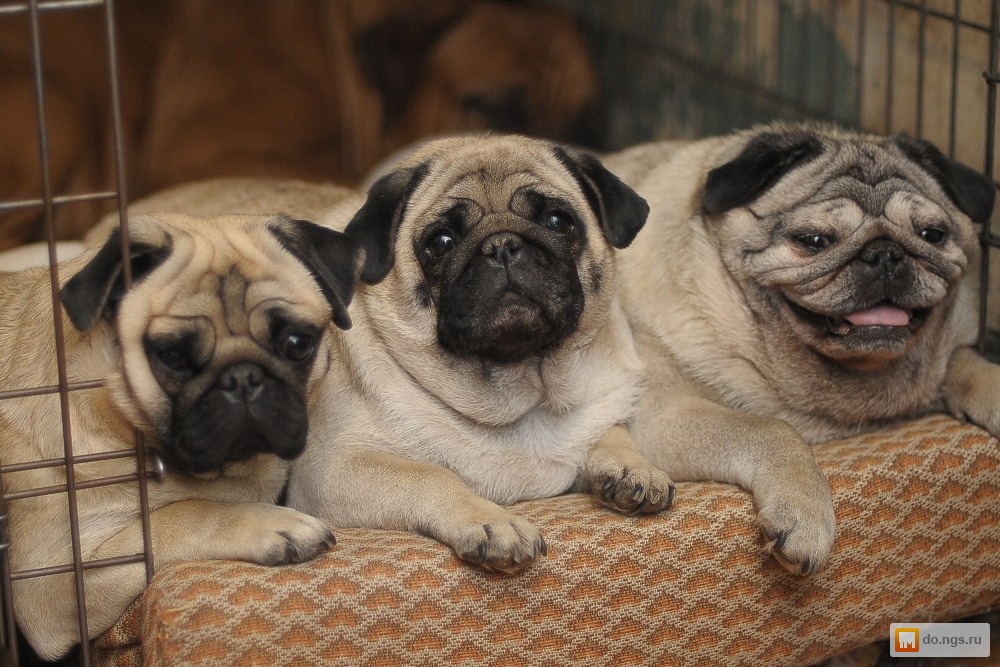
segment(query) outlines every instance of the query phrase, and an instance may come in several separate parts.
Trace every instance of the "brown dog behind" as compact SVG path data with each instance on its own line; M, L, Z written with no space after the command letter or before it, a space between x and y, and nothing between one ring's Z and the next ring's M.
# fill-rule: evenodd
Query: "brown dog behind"
M116 13L129 196L137 196L178 183L213 176L271 176L352 183L381 158L415 138L472 129L516 131L580 143L590 139L591 115L597 92L596 73L573 20L559 10L527 2L460 0L426 3L409 0L286 0L280 4L257 0L180 0L166 4L121 0ZM115 182L103 13L88 9L45 12L41 17L52 189L56 195L113 190ZM42 195L28 21L24 15L0 19L0 83L7 92L1 102L0 202L39 199ZM0 249L44 238L39 206L0 215ZM61 206L56 212L58 238L78 238L112 203Z

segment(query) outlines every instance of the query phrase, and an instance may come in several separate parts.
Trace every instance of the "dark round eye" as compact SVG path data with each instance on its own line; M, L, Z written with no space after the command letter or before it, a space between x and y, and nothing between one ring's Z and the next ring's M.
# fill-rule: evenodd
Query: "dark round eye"
M796 238L796 242L801 246L811 251L817 252L826 249L830 244L830 238L826 236L818 234L808 234Z
M303 333L291 332L286 334L279 344L280 354L289 361L298 362L308 359L313 353L315 349L315 338L311 334Z
M181 348L167 348L157 352L157 356L162 364L175 373L183 373L193 369L188 356Z
M566 235L572 232L574 225L573 219L569 214L559 210L553 210L546 214L543 223L546 228L558 234Z
M934 227L928 227L921 230L919 234L921 239L930 244L937 245L941 243L946 238L946 233L941 229Z
M430 257L436 259L444 256L454 248L455 242L453 237L450 232L442 231L434 235L426 244L425 251Z

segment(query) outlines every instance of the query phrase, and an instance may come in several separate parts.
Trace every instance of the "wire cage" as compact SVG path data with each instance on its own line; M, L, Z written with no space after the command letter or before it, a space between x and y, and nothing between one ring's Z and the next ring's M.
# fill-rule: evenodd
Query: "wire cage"
M70 383L66 373L66 353L62 326L56 243L56 211L60 208L106 202L124 211L127 191L124 176L125 151L121 126L114 6L110 0L54 0L43 2L34 1L27 3L0 3L0 21L20 22L30 41L30 64L35 93L33 108L24 108L22 113L34 118L37 128L37 156L42 188L35 198L13 200L0 197L0 216L27 210L41 211L45 224L49 260L54 329L52 333L58 368L58 384L53 386L25 387L0 392L0 401L33 396L57 395L63 428L63 459L0 462L0 588L3 619L0 629L3 664L23 664L33 659L28 647L19 645L14 616L12 583L18 580L72 573L74 577L79 636L88 637L88 618L83 574L85 570L137 563L144 563L148 581L153 573L146 494L147 458L141 434L137 432L134 449L91 456L75 456L68 401L70 392L95 390L104 385L101 378ZM55 12L98 12L105 23L105 44L90 46L105 51L108 97L105 105L114 130L113 171L116 180L108 189L89 192L57 192L50 177L50 138L44 80L45 51L42 29L46 14ZM76 494L83 489L115 484L134 484L139 488L140 505L134 509L143 519L143 552L99 560L85 560L81 553ZM64 537L71 543L72 562L41 569L12 571L9 556L10 539L7 518L9 505L25 498L42 496L49 494L64 494L69 508L70 534ZM6 492L2 478L16 473L47 468L64 470L65 484L16 492ZM134 458L136 463L136 473L118 477L93 479L78 483L75 474L76 467L84 463L112 458ZM89 644L84 640L77 651L79 664L91 664ZM127 215L123 213L120 219L123 230L123 256L127 256ZM125 284L131 280L128 262L124 262Z
M591 46L602 81L601 149L614 149L655 138L704 136L777 118L826 120L878 133L905 132L934 141L945 153L994 177L996 155L996 91L1000 76L1000 0L625 0L549 0L576 16ZM38 163L42 186L33 198L11 199L0 182L0 218L28 210L39 211L46 224L54 314L60 314L56 214L60 209L97 203L123 210L128 197L124 166L130 158L121 127L115 13L113 0L0 0L0 22L14 22L30 41L35 94L31 105L17 111L36 123ZM47 395L57 397L63 425L64 458L40 461L0 461L0 643L2 664L24 664L24 647L19 655L13 611L12 582L26 578L74 574L80 636L88 636L84 570L143 563L149 579L153 572L145 488L156 464L137 433L135 448L101 456L135 458L135 474L76 483L74 468L93 459L75 455L68 413L69 393L100 390L102 379L68 382L60 317L55 317L54 345L59 371L58 384L0 391L0 400ZM46 47L43 25L49 14L99 13L105 25L105 44L85 46L106 52L107 95L105 110L113 128L114 148L107 156L114 178L107 190L62 192L50 177L49 154L53 138L48 124L44 79ZM144 518L144 552L89 562L81 555L75 496L81 489L110 484L138 485L139 506L134 511ZM64 494L71 517L72 562L41 570L11 571L5 508L28 496ZM991 291L991 263L997 273L1000 238L987 222L982 232L981 347L995 355L1000 304ZM65 484L16 493L3 490L4 477L40 467L65 471ZM72 660L91 665L91 651L84 641ZM121 215L123 253L128 248L127 218Z

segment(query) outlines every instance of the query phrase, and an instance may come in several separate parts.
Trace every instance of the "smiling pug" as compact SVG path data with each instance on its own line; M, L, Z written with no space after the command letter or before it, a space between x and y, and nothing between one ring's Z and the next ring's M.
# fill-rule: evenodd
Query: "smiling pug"
M947 158L928 142L904 136L878 137L813 125L773 124L732 135L691 142L667 142L636 147L607 158L605 163L651 203L650 223L618 262L624 304L638 333L651 387L630 427L642 451L676 480L708 479L736 483L752 491L768 546L781 563L796 573L811 574L826 560L832 547L835 522L830 490L808 445L881 427L895 421L945 409L1000 435L1000 372L969 349L976 336L977 266L980 250L976 225L990 217L995 186L982 175Z
M163 481L147 485L152 557L157 567L182 559L237 559L267 565L303 561L323 552L334 540L323 521L275 504L285 482L288 463L305 448L309 405L330 362L330 322L349 327L347 307L353 293L357 248L343 235L317 225L280 216L191 217L172 213L132 217L129 246L132 287L124 288L120 231L84 254L60 265L67 382L104 381L98 388L69 391L67 415L61 415L59 394L34 394L30 389L58 384L53 332L50 277L47 267L0 275L0 389L29 392L0 402L0 459L5 465L63 459L63 419L71 420L75 462L80 554L85 562L136 555L144 550L137 485L119 481L136 472L134 458L108 455L133 450L135 428L168 465ZM3 491L14 498L7 503L11 566L15 573L73 563L66 491L18 498L19 493L67 486L66 467L54 465L35 470L12 470L3 475ZM72 573L18 579L13 586L17 623L35 650L46 659L58 658L80 641ZM143 564L87 569L84 576L89 637L108 629L147 583Z
M615 289L615 251L629 244L646 220L646 203L591 157L570 152L546 142L515 136L477 136L433 141L410 153L373 187L345 231L364 249L363 280L350 312L354 327L338 340L341 347L328 374L324 396L312 420L308 448L291 469L288 504L334 524L418 531L451 546L462 559L496 571L517 572L546 552L538 529L501 505L559 494L573 488L590 490L621 512L656 512L670 505L674 489L668 477L640 457L622 423L632 415L640 392L641 365Z

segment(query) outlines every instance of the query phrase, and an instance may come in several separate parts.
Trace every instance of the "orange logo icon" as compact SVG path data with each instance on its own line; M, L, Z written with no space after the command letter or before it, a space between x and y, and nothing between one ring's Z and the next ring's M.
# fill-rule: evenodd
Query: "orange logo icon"
M894 635L895 650L897 653L902 652L919 652L919 628L895 628Z

